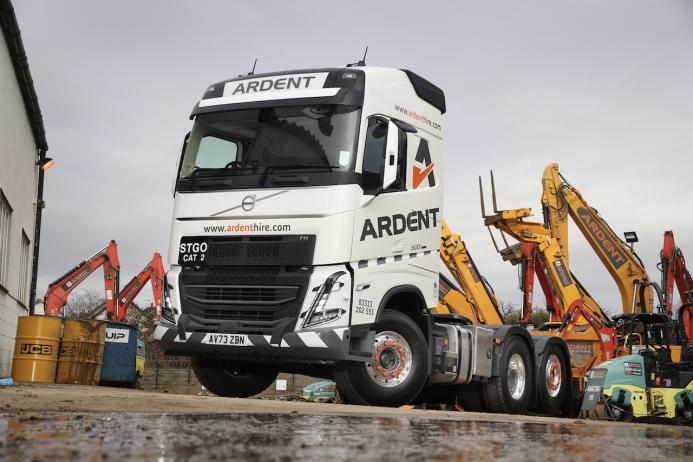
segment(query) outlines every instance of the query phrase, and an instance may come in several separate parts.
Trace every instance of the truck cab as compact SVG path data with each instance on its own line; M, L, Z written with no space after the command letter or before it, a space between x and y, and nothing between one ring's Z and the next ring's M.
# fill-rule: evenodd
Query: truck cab
M166 276L164 303L154 336L167 351L191 356L195 374L205 387L217 395L245 397L261 392L273 382L280 370L334 379L344 401L363 404L400 405L413 401L430 384L467 384L504 376L503 390L491 389L495 401L512 403L499 409L514 413L526 409L532 394L534 344L525 330L511 326L481 327L453 315L435 317L430 311L438 304L442 207L442 115L446 110L443 90L411 71L358 65L341 68L313 69L241 76L210 85L192 111L193 127L185 139L178 163L170 244L171 267Z

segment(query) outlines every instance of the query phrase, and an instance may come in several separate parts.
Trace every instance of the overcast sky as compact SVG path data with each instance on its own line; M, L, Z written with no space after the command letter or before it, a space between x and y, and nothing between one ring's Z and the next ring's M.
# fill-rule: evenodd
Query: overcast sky
M249 71L254 59L258 58L257 72L341 65L357 60L369 45L367 64L411 69L440 86L446 93L448 111L444 117L446 162L444 216L465 239L479 267L505 301L520 303L516 269L496 255L479 214L477 176L495 169L501 208L532 207L540 220L541 174L546 163L558 161L564 174L619 232L637 230L641 241L637 246L652 278L659 281L658 263L664 229L674 229L679 246L693 256L693 2L687 0L533 1L380 2L96 1L14 0L14 4L45 121L50 156L58 163L46 175L44 220L38 293L42 297L49 282L113 238L119 242L123 279L130 279L157 250L167 257L175 162L183 136L191 126L188 115L208 84ZM617 288L576 229L572 229L571 268L603 306L621 309ZM87 287L101 288L98 275Z

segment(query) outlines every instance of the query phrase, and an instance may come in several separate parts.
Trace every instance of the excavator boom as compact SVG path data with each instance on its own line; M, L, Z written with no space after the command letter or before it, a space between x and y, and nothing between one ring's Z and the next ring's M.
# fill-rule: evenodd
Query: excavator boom
M674 284L677 287L682 304L677 317L682 329L683 345L689 344L693 339L693 278L686 266L686 263L681 249L676 246L672 230L664 232L664 241L661 253L662 288L664 293L664 308L671 318L673 314L673 294Z
M147 280L151 282L154 298L154 305L158 311L161 307L163 295L163 282L165 273L160 253L154 253L152 260L147 265L140 273L133 277L118 295L118 308L114 313L108 312L109 319L118 322L125 321L128 309L134 300L147 283Z
M659 290L650 280L641 260L631 247L621 240L599 213L587 203L580 193L563 178L558 169L558 164L552 163L545 168L542 181L543 190L542 203L545 224L550 229L551 237L558 242L568 263L568 216L572 219L617 284L622 300L624 314L636 312L649 313L654 311L653 288Z
M586 304L583 295L585 291L574 278L564 258L563 251L557 239L552 238L549 229L542 223L531 222L523 220L531 214L531 209L498 210L495 197L495 185L492 178L494 215L486 215L483 204L483 190L481 191L482 203L482 214L487 227L494 227L518 240L519 244L508 246L505 238L506 248L499 251L503 259L514 264L520 263L525 265L522 275L522 287L524 292L523 319L531 318L531 306L528 302L531 297L534 275L537 275L547 298L547 307L552 313L560 307L561 324L558 330L558 335L565 340L570 339L573 330L582 318L594 331L601 348L601 360L605 361L614 357L618 346L618 341L614 325L597 304ZM581 368L580 374L584 374L591 364Z
M473 260L460 236L451 232L445 220L442 223L440 253L441 259L462 289L467 303L458 304L445 303L445 299L454 295L458 295L447 290L441 300L450 309L469 318L476 324L500 325L504 323L497 301L490 287L480 274ZM455 306L463 306L467 309L454 310ZM460 312L470 309L472 313Z
M676 246L672 230L664 232L664 240L663 247L660 254L661 258L662 283L662 287L664 294L664 307L667 313L672 313L673 303L673 289L675 284L678 290L682 303L693 303L693 278L687 268L681 249Z
M116 242L112 240L108 245L88 259L79 264L49 285L44 301L46 315L59 316L61 310L66 303L71 292L99 267L103 265L105 292L105 301L107 313L115 313L117 306L118 282L120 266Z

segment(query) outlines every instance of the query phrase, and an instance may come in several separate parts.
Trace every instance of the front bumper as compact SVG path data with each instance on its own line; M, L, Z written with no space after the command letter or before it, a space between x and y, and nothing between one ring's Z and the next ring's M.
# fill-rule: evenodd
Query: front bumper
M154 333L154 337L166 352L187 355L214 355L237 359L313 363L322 363L346 360L363 362L371 356L375 332L370 330L368 325L347 327L329 328L298 332L286 332L279 338L266 335L248 335L248 346L215 345L205 343L205 338L213 333L199 332L182 332L177 325L162 321L157 324Z

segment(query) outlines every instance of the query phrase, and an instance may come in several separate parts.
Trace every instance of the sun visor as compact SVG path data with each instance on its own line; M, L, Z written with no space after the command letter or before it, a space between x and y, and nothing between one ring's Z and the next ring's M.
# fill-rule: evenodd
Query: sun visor
M287 106L307 104L336 104L360 106L363 104L363 93L365 78L364 73L357 70L341 69L339 70L297 71L288 73L256 75L251 75L217 83L210 86L192 112L191 118L198 114L211 112L275 106Z

